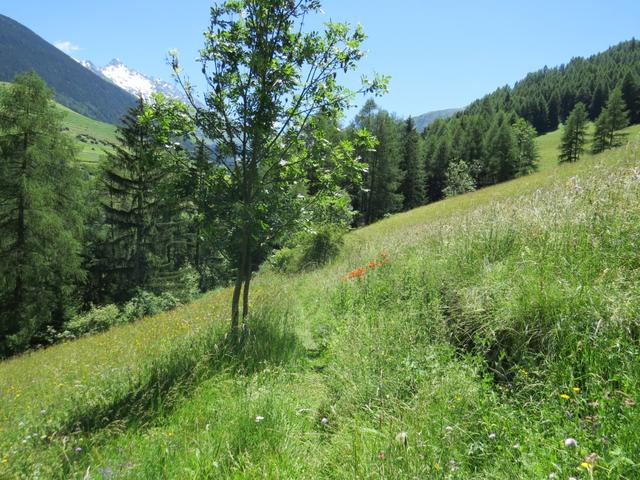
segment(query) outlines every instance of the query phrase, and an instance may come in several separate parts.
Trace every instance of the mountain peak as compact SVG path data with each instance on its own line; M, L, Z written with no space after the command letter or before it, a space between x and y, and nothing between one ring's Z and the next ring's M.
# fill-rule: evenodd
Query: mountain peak
M188 99L174 85L160 79L156 79L139 72L129 67L120 59L115 58L103 67L96 67L92 62L85 60L76 60L82 65L108 80L124 90L136 96L141 96L145 99L149 99L153 93L162 93L166 96L180 100L186 103Z
M106 67L113 66L115 67L120 66L124 66L124 63L118 58L113 58L106 66Z

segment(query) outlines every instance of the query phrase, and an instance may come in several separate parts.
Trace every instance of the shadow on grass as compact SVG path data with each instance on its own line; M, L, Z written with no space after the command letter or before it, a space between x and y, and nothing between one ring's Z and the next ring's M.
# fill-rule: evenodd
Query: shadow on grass
M112 392L106 392L98 402L81 404L66 417L58 433L90 433L106 427L118 431L131 426L144 426L158 416L170 411L202 381L221 371L228 371L238 375L249 375L259 371L270 365L282 365L296 361L304 355L304 348L294 331L287 315L280 312L267 310L252 316L236 337L226 333L226 326L216 325L178 346L168 353L150 362L136 377L124 382L122 387Z

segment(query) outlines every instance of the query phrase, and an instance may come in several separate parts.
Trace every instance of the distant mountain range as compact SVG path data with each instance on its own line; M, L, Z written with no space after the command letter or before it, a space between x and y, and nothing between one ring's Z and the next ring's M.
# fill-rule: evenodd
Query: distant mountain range
M436 120L449 118L459 112L463 110L462 108L453 108L449 109L433 111L417 116L413 118L418 132L422 132L428 126Z
M17 73L29 70L35 70L55 92L56 100L70 109L94 119L114 124L118 123L123 114L135 103L135 97L112 83L92 72L21 24L8 17L0 15L0 81L11 81Z
M170 97L178 99L186 103L187 101L186 96L174 85L157 78L153 78L131 68L126 65L119 59L114 59L103 67L97 67L93 62L86 60L81 60L75 59L83 66L97 75L113 83L134 96L141 96L148 100L152 93L162 93Z

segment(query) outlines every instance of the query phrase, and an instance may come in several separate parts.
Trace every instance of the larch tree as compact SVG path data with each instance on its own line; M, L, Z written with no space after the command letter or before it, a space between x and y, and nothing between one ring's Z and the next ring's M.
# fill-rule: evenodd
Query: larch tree
M211 7L209 24L199 59L206 82L203 104L189 82L182 74L176 52L170 52L173 69L195 109L194 119L197 127L216 147L212 149L219 167L211 179L216 187L216 203L221 211L216 220L226 232L225 250L236 272L231 305L231 333L237 332L241 314L243 319L248 315L251 277L275 229L282 229L289 221L282 217L295 216L293 185L303 180L315 158L307 153L310 131L303 136L309 121L317 115L335 117L350 104L354 93L338 83L338 75L353 70L365 53L360 47L365 37L360 25L352 31L348 24L328 22L322 32L310 30L307 23L309 16L322 10L318 0L228 0ZM346 147L331 171L323 176L327 188L332 188L338 177L351 173L358 163ZM378 77L371 80L363 79L362 92L375 93L386 88L386 79Z
M10 86L0 91L0 340L0 356L14 353L28 346L34 336L44 332L47 326L58 327L69 316L68 309L74 305L73 291L85 275L81 267L81 240L83 225L83 196L80 173L73 164L76 152L73 141L62 133L62 113L54 106L52 93L34 72L18 74Z
M400 187L400 192L403 196L403 209L407 210L415 208L423 204L425 200L425 194L424 190L425 186L424 169L421 147L421 140L420 136L416 130L414 121L410 116L405 122L403 135L402 139L403 153L401 165L404 175Z
M565 122L560 148L559 162L573 162L577 161L584 152L584 148L586 142L588 114L585 106L582 102L578 102Z
M626 107L620 87L611 91L606 106L602 111L595 123L595 129L592 147L593 153L599 153L603 151L620 145L623 135L618 131L628 126L629 120L629 113Z

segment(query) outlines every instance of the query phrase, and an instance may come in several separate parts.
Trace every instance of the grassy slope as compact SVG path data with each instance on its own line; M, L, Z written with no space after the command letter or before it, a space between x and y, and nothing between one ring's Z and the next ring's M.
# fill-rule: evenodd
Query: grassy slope
M95 120L82 115L56 102L56 107L65 115L63 122L65 132L73 138L78 148L78 160L83 164L89 167L95 166L98 162L110 143L116 143L116 126ZM0 82L0 88L4 88L8 83L4 82Z
M585 159L575 165L554 166L559 132L540 137L541 171L531 176L407 212L349 234L340 258L324 269L295 277L265 272L256 279L256 331L241 356L227 351L222 334L229 293L215 291L191 305L98 335L0 363L0 477L20 471L44 478L79 478L103 468L130 478L320 478L414 478L544 478L551 472L589 477L579 462L592 451L603 457L595 472L602 478L636 478L639 443L629 426L639 420L632 405L640 375L625 361L633 351L616 329L595 351L584 347L599 337L579 335L596 324L598 331L632 315L640 292L634 276L637 211L637 139L640 127L628 129L636 146ZM377 257L382 249L390 253L391 263L369 273L364 281L341 282L342 274ZM507 381L490 386L481 378L487 367L499 370L510 367ZM502 346L510 357L499 361L475 342ZM566 436L578 437L580 447L569 452L561 444ZM453 355L451 344L486 357ZM402 430L408 433L408 448L393 439ZM610 368L620 372L615 384L609 384ZM548 363L524 352L545 352ZM624 324L633 337L636 327ZM612 445L600 442L605 434ZM583 392L570 391L579 384Z
M63 123L68 130L66 132L75 139L79 149L78 158L80 162L89 166L97 164L99 160L110 143L116 143L115 133L117 129L113 125L94 120L77 113L57 103L57 107L65 113L65 117Z

